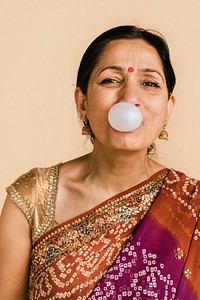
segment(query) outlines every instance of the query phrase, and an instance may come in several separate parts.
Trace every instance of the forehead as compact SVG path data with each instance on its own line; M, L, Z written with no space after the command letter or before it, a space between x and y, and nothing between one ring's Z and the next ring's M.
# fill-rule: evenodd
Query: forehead
M153 67L157 66L158 68L163 69L162 62L160 57L156 49L151 45L145 41L141 39L121 39L115 40L110 42L104 49L99 58L98 63L96 67L100 67L101 65L114 64L126 64L132 66L132 64L135 68L140 67Z

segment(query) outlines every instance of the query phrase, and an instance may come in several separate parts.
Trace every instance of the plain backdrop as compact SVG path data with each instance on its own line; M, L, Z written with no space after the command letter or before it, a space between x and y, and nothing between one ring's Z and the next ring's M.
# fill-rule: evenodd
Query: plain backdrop
M91 147L81 135L81 128L75 108L73 94L78 66L82 55L89 43L98 35L111 27L127 24L134 24L149 29L155 29L161 32L167 40L170 48L172 61L177 78L175 92L177 103L168 127L169 135L169 142L157 142L157 159L165 165L182 171L193 177L200 178L199 158L200 146L199 132L200 124L200 56L200 0L185 1L181 0L150 0L97 0L0 0L0 123L0 209L6 195L5 187L14 181L18 176L36 166L48 166L71 159L90 151Z

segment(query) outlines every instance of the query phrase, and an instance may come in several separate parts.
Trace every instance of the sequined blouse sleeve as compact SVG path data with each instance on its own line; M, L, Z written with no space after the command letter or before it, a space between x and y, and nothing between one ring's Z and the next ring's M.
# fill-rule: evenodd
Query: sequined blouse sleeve
M29 224L32 236L32 241L34 242L43 234L48 230L52 228L55 224L55 204L57 191L58 173L59 169L59 165L58 165L47 168L35 168L26 173L21 176L12 184L6 188L7 192L10 196L13 201L23 212Z

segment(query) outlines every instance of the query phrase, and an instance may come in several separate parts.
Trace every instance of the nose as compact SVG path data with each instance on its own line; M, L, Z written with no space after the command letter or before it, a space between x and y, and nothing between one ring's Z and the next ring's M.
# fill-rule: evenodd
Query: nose
M125 83L119 92L119 102L129 102L135 105L136 106L140 106L140 100L139 91L137 86L136 83L130 80Z

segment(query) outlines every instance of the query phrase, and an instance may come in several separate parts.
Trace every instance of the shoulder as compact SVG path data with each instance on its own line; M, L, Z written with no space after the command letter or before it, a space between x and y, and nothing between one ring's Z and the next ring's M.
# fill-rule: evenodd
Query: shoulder
M26 200L28 196L29 195L35 191L36 187L40 185L45 185L50 180L51 182L57 173L58 173L59 165L55 165L50 167L44 168L34 168L23 174L16 179L11 185L6 188L6 190L10 195L14 201L21 201L23 196L26 196Z
M198 191L199 193L199 186L200 182L198 179L190 177L184 173L180 171L172 169L171 168L168 174L167 179L166 181L169 186L171 185L175 185L186 191L186 189L188 193L194 193L194 191Z
M59 181L61 185L64 184L72 182L79 182L83 180L87 174L88 172L88 168L89 162L88 157L89 159L90 154L86 154L86 155L81 156L72 160L62 163L62 167L60 168L59 177Z
M13 201L23 212L26 218L29 223L31 229L35 226L34 222L35 211L39 210L43 209L48 199L48 195L51 191L51 194L55 192L57 184L60 164L44 168L34 168L18 177L10 186L6 188L7 193L8 193Z
M163 186L165 191L171 195L186 207L192 205L195 210L196 211L200 211L200 182L198 179L190 177L184 173L183 172L172 169L170 169L167 177Z

